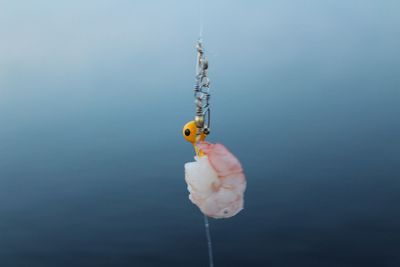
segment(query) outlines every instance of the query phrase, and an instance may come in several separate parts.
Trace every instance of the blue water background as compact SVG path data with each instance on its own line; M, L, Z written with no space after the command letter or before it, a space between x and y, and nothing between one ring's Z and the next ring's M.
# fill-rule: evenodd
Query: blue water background
M208 140L225 144L240 158L248 179L245 210L230 220L211 220L211 226L216 266L400 266L400 260L400 3L396 1L204 1L202 19L200 15L201 1L0 1L0 266L207 266L207 252L202 216L189 200L182 166L193 158L193 149L181 137L181 128L194 114L192 88L194 83L195 45L201 19L204 26L204 43L209 60L212 85L212 133Z

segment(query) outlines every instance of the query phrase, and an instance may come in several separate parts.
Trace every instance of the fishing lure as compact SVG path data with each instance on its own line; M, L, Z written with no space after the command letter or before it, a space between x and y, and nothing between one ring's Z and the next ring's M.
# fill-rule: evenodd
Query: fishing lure
M185 179L188 185L189 199L207 216L214 218L228 218L234 216L243 209L244 198L244 194L246 187L246 179L239 161L226 147L221 144L213 144L205 141L206 136L210 134L210 113L209 102L210 96L209 89L210 82L208 76L208 61L205 57L201 40L197 42L197 53L196 84L194 90L196 109L195 119L187 123L183 128L183 135L185 139L193 145L196 154L194 162L185 163Z

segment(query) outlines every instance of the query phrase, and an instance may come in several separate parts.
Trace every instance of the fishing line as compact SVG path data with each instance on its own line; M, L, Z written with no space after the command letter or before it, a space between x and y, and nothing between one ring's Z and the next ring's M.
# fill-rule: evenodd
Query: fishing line
M204 215L204 222L206 234L207 240L208 251L209 257L209 266L212 267L214 266L213 256L212 243L210 230L209 223L207 215Z
M196 115L201 116L206 119L206 127L204 130L204 123L202 131L208 134L210 127L211 115L209 105L210 94L209 93L209 80L207 75L208 63L207 59L203 57L203 51L202 44L204 25L204 0L200 2L200 11L199 18L200 24L198 44L197 45L198 55L196 67L196 76L195 95L196 101L197 111ZM206 235L208 252L209 263L209 267L214 267L212 243L209 221L207 215L204 214L204 226ZM198 130L197 137L199 138L201 134ZM196 149L197 156L199 156L198 151Z

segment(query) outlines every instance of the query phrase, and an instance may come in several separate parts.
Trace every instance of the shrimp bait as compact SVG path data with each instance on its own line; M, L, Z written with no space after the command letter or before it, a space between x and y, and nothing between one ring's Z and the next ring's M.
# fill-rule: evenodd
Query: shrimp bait
M185 179L188 185L188 189L190 193L189 198L194 204L198 206L205 215L215 218L228 218L233 216L243 209L243 196L246 185L245 178L240 164L236 157L229 152L227 148L220 144L213 144L206 142L199 142L198 147L205 155L195 157L196 161L185 164Z
M210 113L209 102L210 96L209 92L208 65L208 61L204 56L201 40L197 45L198 58L197 59L197 71L196 82L194 93L196 108L196 112L195 119L187 123L183 128L183 135L185 139L193 145L196 154L194 162L185 163L185 180L188 184L189 198L205 215L214 218L228 218L234 216L243 209L244 195L246 184L246 179L239 161L226 147L221 144L213 144L205 141L206 136L210 134Z

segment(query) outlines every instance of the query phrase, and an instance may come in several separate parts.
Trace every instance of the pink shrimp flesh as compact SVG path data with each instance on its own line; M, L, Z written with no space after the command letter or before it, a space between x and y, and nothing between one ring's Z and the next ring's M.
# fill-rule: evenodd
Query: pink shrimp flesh
M203 141L198 144L198 148L203 152L205 156L195 157L196 161L185 164L185 179L188 185L188 189L190 193L189 198L193 203L199 207L202 212L208 216L215 218L228 218L233 216L243 209L243 199L246 186L246 180L240 162L226 147L221 144L213 144Z

